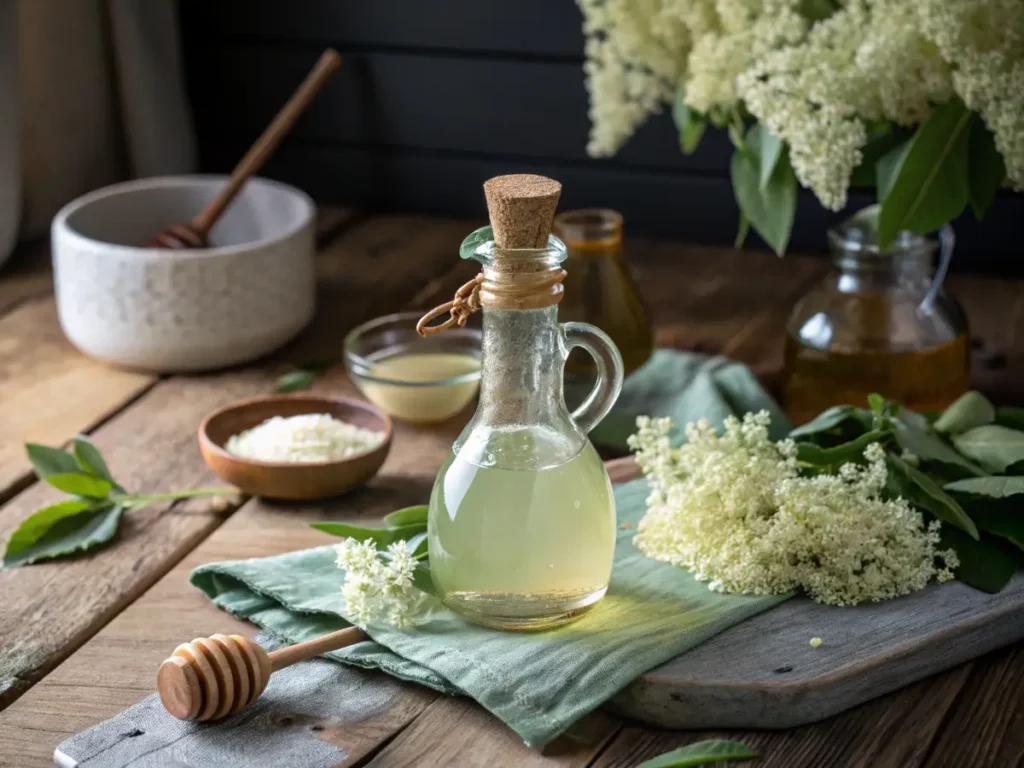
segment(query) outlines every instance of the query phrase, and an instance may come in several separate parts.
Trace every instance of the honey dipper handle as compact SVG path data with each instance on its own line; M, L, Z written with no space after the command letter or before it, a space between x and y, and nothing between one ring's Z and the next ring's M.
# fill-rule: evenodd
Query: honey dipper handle
M369 638L364 632L356 627L349 627L306 642L296 644L270 653L271 669L275 671L307 659L360 642Z
M307 77L234 169L228 181L218 194L191 222L194 228L205 235L232 201L249 177L260 169L326 81L340 67L340 56L334 49L327 49Z

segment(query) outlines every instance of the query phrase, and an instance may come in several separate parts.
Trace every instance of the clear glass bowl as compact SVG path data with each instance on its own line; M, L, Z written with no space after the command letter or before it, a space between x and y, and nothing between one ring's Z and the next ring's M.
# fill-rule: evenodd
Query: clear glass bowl
M355 328L343 339L344 360L349 376L366 398L396 419L416 423L434 423L453 417L465 408L474 398L479 388L482 339L479 315L472 317L465 328L455 328L424 338L415 329L422 312L403 312L379 317Z

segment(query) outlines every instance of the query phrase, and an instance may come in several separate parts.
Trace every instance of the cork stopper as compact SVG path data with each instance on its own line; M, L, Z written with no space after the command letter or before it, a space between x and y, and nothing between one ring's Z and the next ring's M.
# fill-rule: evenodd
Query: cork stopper
M552 229L553 220L561 189L561 183L542 176L529 174L516 174L494 177L485 182L484 188L495 244L499 248L513 249L520 248L545 248Z

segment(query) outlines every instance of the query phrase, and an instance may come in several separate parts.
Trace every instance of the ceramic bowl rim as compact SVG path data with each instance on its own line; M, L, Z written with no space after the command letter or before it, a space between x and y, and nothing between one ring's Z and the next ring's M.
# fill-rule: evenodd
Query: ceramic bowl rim
M189 188L212 182L226 183L229 177L221 174L185 174L150 177L116 183L92 191L80 196L63 206L54 217L51 226L55 254L59 242L78 248L112 253L137 259L191 259L202 260L248 253L284 242L310 226L315 219L316 205L310 196L294 186L260 176L253 176L246 182L265 186L274 191L294 198L303 207L295 221L274 237L236 244L205 248L174 250L150 248L113 243L86 236L68 223L69 217L100 201L116 195L131 194L139 191L164 187Z
M370 403L353 398L305 393L294 394L262 395L235 401L215 410L204 417L198 429L199 441L204 448L231 462L278 470L301 469L337 466L363 458L379 451L387 449L392 441L393 427L390 417L383 411ZM290 462L284 461L265 461L243 457L228 452L224 446L214 441L208 432L209 424L215 419L231 411L249 407L258 403L295 401L309 400L335 404L340 404L369 412L382 421L385 435L384 440L377 445L338 459L319 461Z
M355 341L367 332L388 324L408 320L413 327L422 316L424 312L414 311L403 311L380 316L358 325L346 334L343 340L343 353L346 367L351 375L370 382L392 386L416 389L452 386L479 381L482 377L482 368L472 372L442 379L427 381L412 381L385 377L368 373L363 371L372 369L372 362L352 351ZM462 327L451 329L445 333L459 333L474 337L480 344L481 351L483 334L479 329ZM353 365L365 370L352 370Z

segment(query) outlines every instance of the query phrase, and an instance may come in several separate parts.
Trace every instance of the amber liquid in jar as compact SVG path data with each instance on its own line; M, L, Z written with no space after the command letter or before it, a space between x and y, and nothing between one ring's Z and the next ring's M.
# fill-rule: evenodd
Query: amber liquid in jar
M787 373L781 394L787 415L794 424L806 423L828 407L844 404L866 407L868 394L878 393L916 412L941 411L970 388L970 347L967 335L963 334L946 343L928 348L909 351L864 348L856 350L816 349L805 345L788 333L785 344L785 369Z

